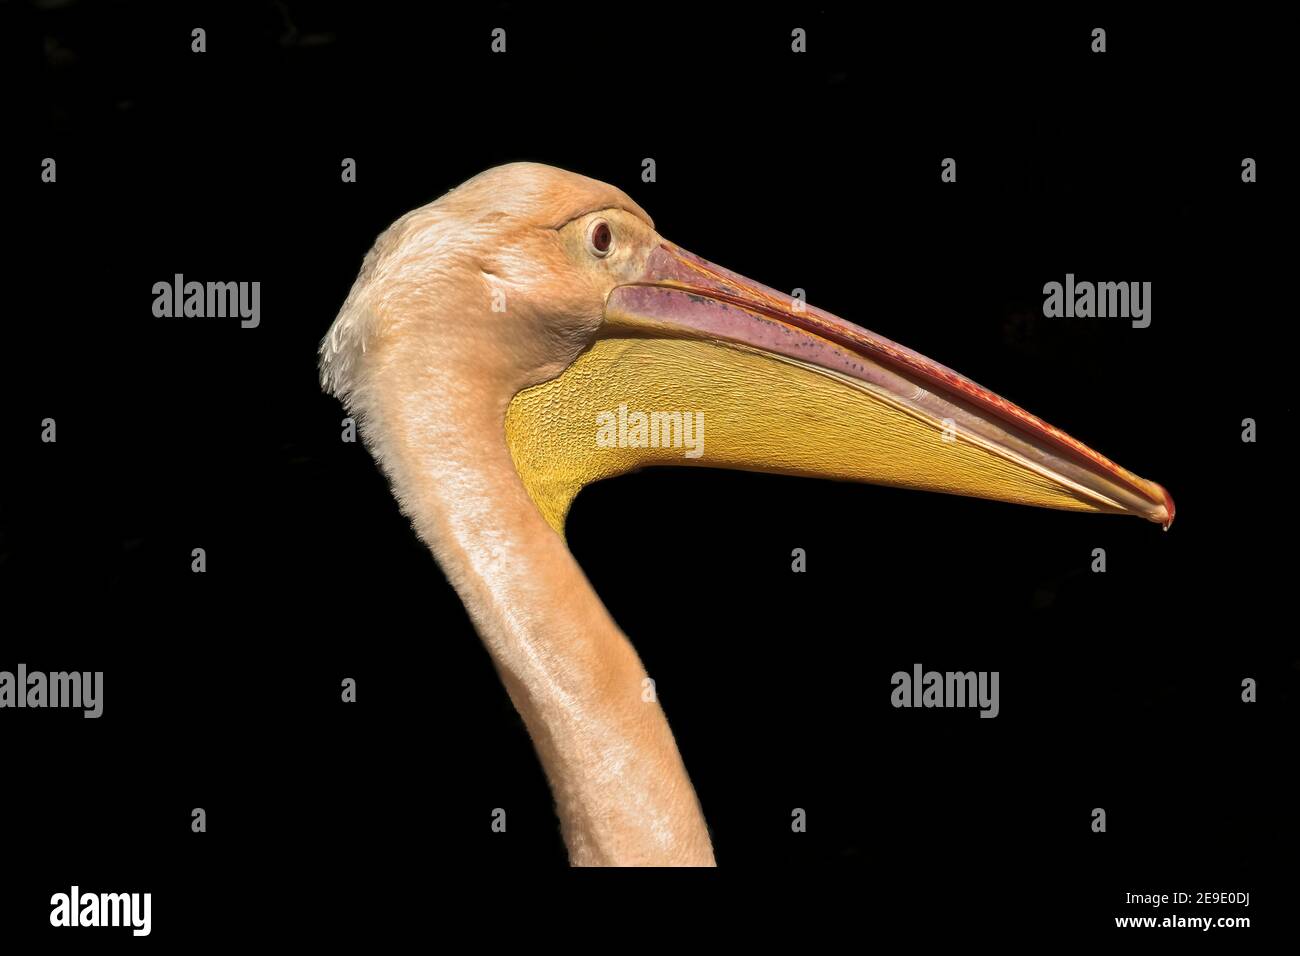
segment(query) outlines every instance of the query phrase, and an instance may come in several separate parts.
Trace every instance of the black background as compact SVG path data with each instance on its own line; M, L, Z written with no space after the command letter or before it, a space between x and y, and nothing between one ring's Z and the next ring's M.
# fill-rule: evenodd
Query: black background
M1251 930L1215 930L1246 946L1294 920L1294 749L1300 668L1290 602L1293 319L1283 255L1281 32L1265 22L1140 23L1105 14L1058 18L611 6L546 12L522 4L449 11L332 4L160 5L74 2L5 9L10 124L3 157L11 240L4 334L0 669L105 671L105 716L30 710L0 712L4 931L82 945L148 944L123 930L49 931L49 897L76 882L86 890L153 892L153 946L277 938L386 940L463 924L492 942L515 930L557 945L609 918L614 940L675 941L677 915L703 913L706 939L784 930L996 939L1133 939L1198 930L1115 930L1125 892L1251 890ZM549 793L526 734L456 597L399 512L364 448L339 441L341 408L318 390L314 353L376 235L392 220L487 167L517 159L552 163L620 186L652 214L661 233L698 254L862 324L960 370L1170 490L1179 505L1175 527L880 488L701 470L650 470L587 488L568 519L569 544L656 683L711 828L720 871L676 877L569 872ZM892 709L889 675L914 665L1001 671L1001 715ZM174 275L262 283L262 325L153 318L151 286ZM1153 282L1152 325L1042 317L1042 285L1065 277ZM1089 53L1091 28L1108 28L1108 53ZM1260 183L1241 183L1242 157L1258 159ZM792 27L808 29L808 54L790 53ZM508 834L490 832L491 808L507 808ZM1242 678L1259 680L1259 703L1240 702ZM342 678L358 680L358 704L339 702ZM507 28L508 53L488 51L494 26ZM341 158L357 159L358 183L340 183ZM190 53L192 27L206 27L208 53ZM958 183L938 181L945 156L958 159ZM191 548L207 549L207 574L190 573ZM57 158L57 184L39 182L44 156ZM790 573L793 547L808 550L808 573ZM791 808L807 809L808 833L791 833ZM1091 833L1091 808L1107 809L1108 833ZM1240 441L1242 418L1258 419L1259 442ZM202 806L209 832L190 833L190 809ZM44 417L57 419L58 443L40 443ZM1107 573L1088 570L1095 547L1107 549ZM658 182L640 181L642 158L656 159Z

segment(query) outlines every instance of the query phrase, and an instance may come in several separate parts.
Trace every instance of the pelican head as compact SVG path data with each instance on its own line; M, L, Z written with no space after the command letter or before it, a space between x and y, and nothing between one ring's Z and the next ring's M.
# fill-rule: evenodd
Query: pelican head
M377 241L321 350L324 385L370 419L377 415L372 393L385 373L406 383L401 396L428 393L420 377L438 375L441 389L469 388L504 414L503 425L516 467L544 517L560 533L569 505L584 484L646 465L704 465L862 481L1064 509L1137 515L1168 527L1174 516L1173 500L1161 486L1136 476L1065 433L935 361L803 302L711 264L660 237L647 213L615 187L552 167L522 163L493 168L399 220ZM624 407L640 414L702 412L708 435L702 455L687 457L674 439L677 419L668 420L669 441L597 444L597 417Z
M1135 515L1169 527L1174 503L1163 487L1129 472L1072 437L939 363L867 330L697 257L660 236L647 213L615 187L551 167L522 163L493 168L397 221L377 240L320 350L323 385L358 415L367 443L391 479L397 497L461 594L530 730L548 770L574 862L711 862L709 840L661 711L639 703L640 665L563 544L564 521L574 496L587 483L649 465L710 466L882 484L1074 511Z

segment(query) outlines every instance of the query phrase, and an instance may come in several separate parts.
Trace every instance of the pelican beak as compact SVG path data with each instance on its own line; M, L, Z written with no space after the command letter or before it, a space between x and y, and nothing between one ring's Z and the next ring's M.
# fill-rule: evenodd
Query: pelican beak
M507 435L516 466L542 512L560 532L570 501L584 484L646 465L693 464L883 484L1059 509L1137 515L1169 528L1176 509L1164 487L1134 475L1067 434L963 376L899 344L699 258L665 241L650 250L638 281L613 288L606 301L604 325L597 340L563 375L516 395L507 416Z

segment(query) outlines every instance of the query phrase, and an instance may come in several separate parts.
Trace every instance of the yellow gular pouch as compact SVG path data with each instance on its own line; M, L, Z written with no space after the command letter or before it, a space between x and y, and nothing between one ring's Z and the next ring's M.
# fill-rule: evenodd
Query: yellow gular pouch
M587 484L652 465L691 465L834 479L957 494L1059 509L1099 512L1105 510L971 436L945 430L943 423L898 403L861 381L775 354L712 339L652 334L608 322L590 348L558 377L517 393L507 410L506 433L510 453L527 490L548 523L561 535L572 499ZM703 414L702 454L688 457L679 444L663 443L658 447L598 441L598 428L622 407L651 412L668 411Z

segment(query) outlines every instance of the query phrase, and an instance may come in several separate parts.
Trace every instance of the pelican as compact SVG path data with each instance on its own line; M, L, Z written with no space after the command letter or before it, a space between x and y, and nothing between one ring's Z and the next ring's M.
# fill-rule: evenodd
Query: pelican
M564 524L571 502L583 485L649 465L698 465L873 483L1075 511L1135 515L1168 527L1175 516L1170 494L1018 407L915 351L695 256L658 235L648 213L616 187L549 166L520 162L490 169L393 223L373 245L319 352L322 386L352 414L403 511L461 598L534 742L550 784L571 865L714 865L706 822L661 706L643 691L646 671L565 544ZM597 432L625 409L680 412L703 423L701 454L691 458L676 439L677 418L663 418L666 440L648 441L643 431L619 441L599 441Z

